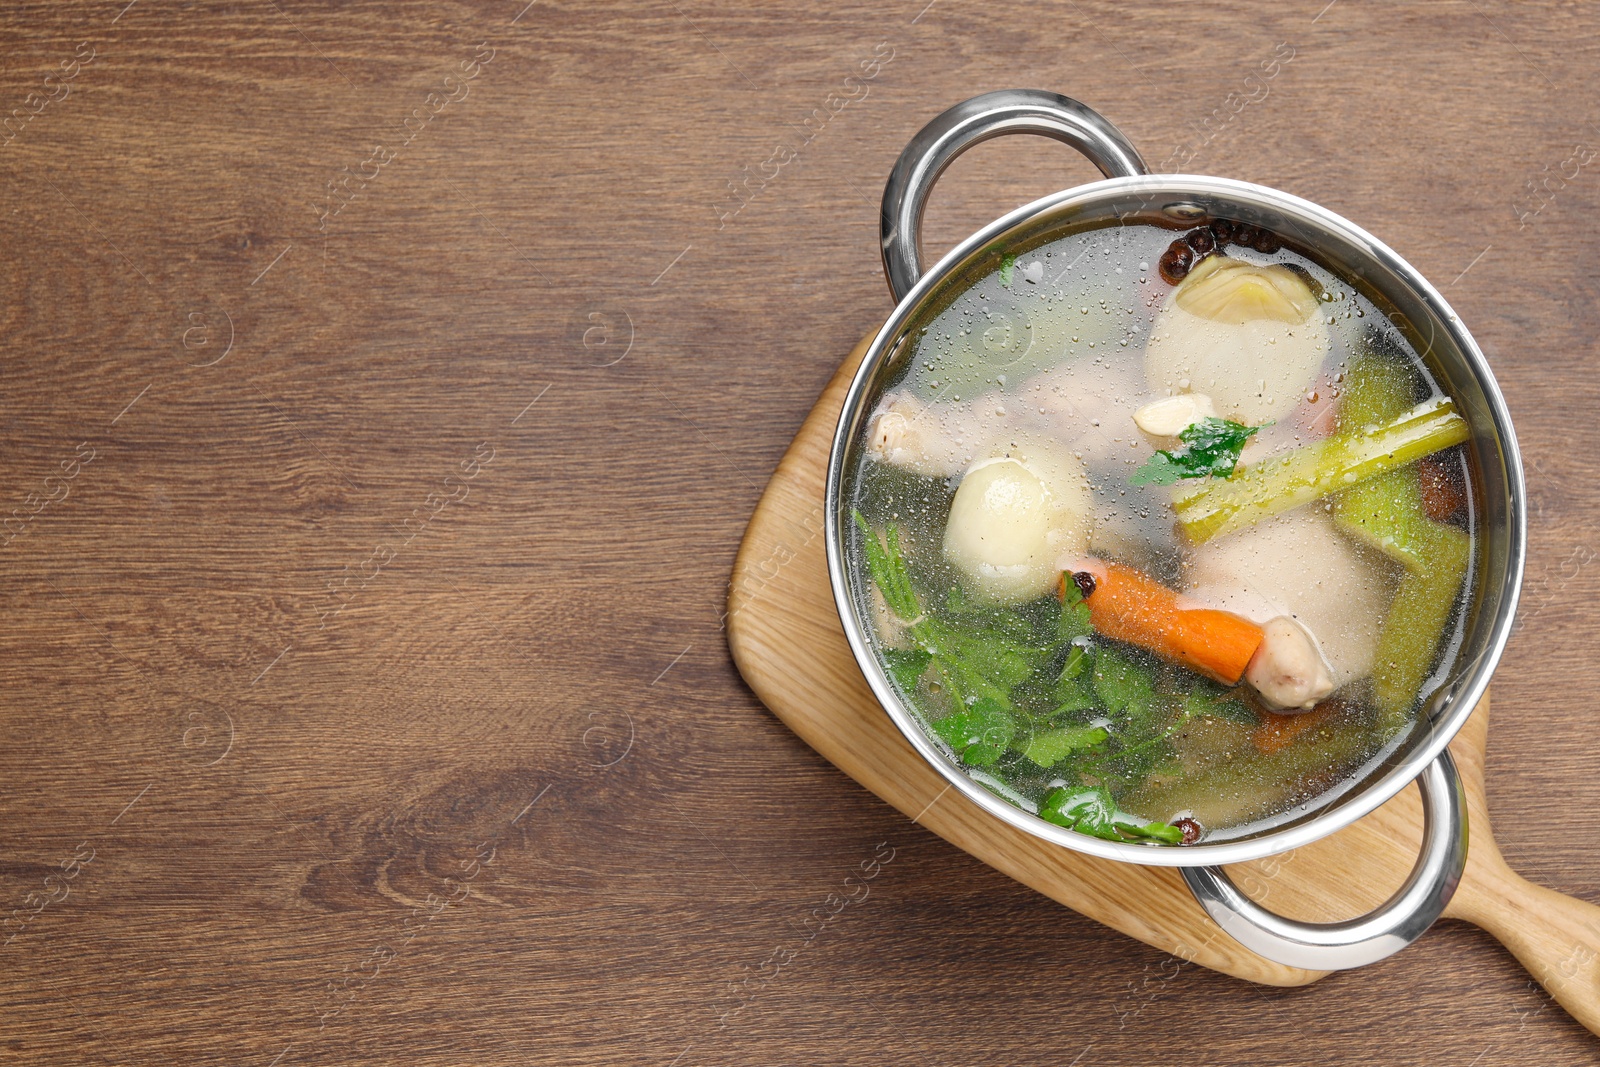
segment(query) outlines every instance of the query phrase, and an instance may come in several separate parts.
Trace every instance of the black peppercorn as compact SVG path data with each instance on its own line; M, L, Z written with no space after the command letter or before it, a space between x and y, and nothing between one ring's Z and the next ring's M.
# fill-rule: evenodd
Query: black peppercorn
M1092 595L1096 588L1096 582L1094 576L1086 570L1072 573L1072 580L1078 588L1082 597L1086 599Z
M1159 260L1158 268L1162 278L1170 284L1177 285L1187 274L1194 261L1193 250L1181 239L1173 242Z
M1197 258L1205 255L1216 249L1216 241L1211 231L1205 227L1190 232L1184 240L1195 253Z

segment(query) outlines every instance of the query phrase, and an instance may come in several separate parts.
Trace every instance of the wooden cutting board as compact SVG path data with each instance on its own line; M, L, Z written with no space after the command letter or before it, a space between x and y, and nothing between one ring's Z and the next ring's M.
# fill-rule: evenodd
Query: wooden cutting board
M1114 862L1060 848L997 821L954 790L912 748L877 703L849 650L831 593L822 530L826 462L847 387L870 342L870 335L845 359L778 466L749 525L732 574L726 630L734 659L754 692L800 737L852 778L909 817L986 863L1076 911L1171 954L1249 981L1282 986L1309 984L1326 974L1277 964L1244 949L1204 914L1175 870ZM1491 835L1483 782L1488 706L1487 696L1451 745L1467 793L1471 840L1464 879L1444 915L1479 925L1505 944L1556 999L1590 1030L1600 1033L1600 908L1527 882L1506 867ZM1254 899L1294 918L1325 922L1354 916L1383 902L1403 881L1419 852L1422 816L1417 788L1413 784L1386 805L1346 829L1302 849L1228 868L1233 877Z

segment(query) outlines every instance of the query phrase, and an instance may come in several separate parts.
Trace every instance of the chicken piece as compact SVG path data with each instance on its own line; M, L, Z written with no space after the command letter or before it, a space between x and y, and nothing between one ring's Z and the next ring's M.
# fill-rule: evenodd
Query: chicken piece
M897 390L883 396L868 425L867 451L874 459L902 467L928 477L949 477L962 472L985 442L980 439L980 429L968 405L929 405L906 391Z
M1284 615L1303 628L1324 660L1334 689L1371 674L1380 627L1397 581L1395 564L1340 534L1323 503L1317 502L1193 548L1185 573L1185 589L1195 598L1263 624Z
M1285 711L1309 711L1335 690L1333 679L1311 635L1291 617L1280 616L1262 624L1263 639L1245 670L1244 677L1270 707Z
M1014 399L995 391L966 402L927 402L902 389L885 394L868 423L867 451L873 459L902 467L926 477L953 477L961 473L996 442L1014 438L1029 422Z
M1019 418L1039 424L1052 438L1064 442L1075 455L1099 469L1119 464L1131 468L1148 457L1148 445L1129 423L1139 397L1146 394L1134 360L1118 357L1101 362L1080 357L1027 379L1018 389Z

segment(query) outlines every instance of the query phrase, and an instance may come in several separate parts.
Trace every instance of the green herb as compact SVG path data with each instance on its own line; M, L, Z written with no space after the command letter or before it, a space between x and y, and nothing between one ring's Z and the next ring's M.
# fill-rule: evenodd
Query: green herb
M1009 286L1012 280L1016 258L1014 255L1006 254L1002 258L999 274L999 281L1002 286Z
M1120 777L1130 788L1174 759L1173 740L1195 718L1217 718L1254 726L1260 721L1253 711L1233 692L1207 679L1193 679L1188 689L1177 695L1157 691L1148 680L1150 669L1123 655L1114 669L1096 675L1105 679L1111 690L1126 700L1124 734L1129 738L1144 738L1124 745L1092 765L1100 775Z
M1198 679L1195 685L1185 696L1181 713L1183 722L1196 718L1218 718L1254 727L1260 724L1260 718L1237 694L1236 690L1226 688L1208 679Z
M1040 667L1048 653L992 629L959 629L940 620L931 620L922 630L932 642L929 648L955 687L965 696L985 695L997 696L1009 703L1008 693L1026 680Z
M1175 451L1159 451L1130 478L1131 485L1172 485L1180 480L1210 477L1227 478L1234 473L1242 450L1248 440L1262 428L1209 416L1185 428L1178 436L1185 446Z
M1096 635L1088 608L1072 575L1064 574L1060 594L1006 608L972 602L956 588L928 608L913 584L896 524L888 523L881 536L856 512L869 576L903 626L908 648L878 650L896 685L909 692L936 682L953 709L931 727L968 767L986 768L1036 798L1047 789L1040 775L1047 772L1078 784L1049 793L1041 813L1052 821L1112 840L1180 841L1181 833L1160 823L1145 824L1117 812L1112 792L1134 787L1172 756L1171 738L1193 717L1247 715L1248 711L1221 686L1195 677L1174 688L1175 672L1146 653ZM1109 727L1088 722L1098 716L1110 721Z
M884 648L881 653L892 677L901 688L908 691L914 689L918 681L925 672L932 659L932 655L923 648L900 649Z
M1066 682L1074 680L1084 676L1084 672L1090 661L1089 649L1087 645L1075 643L1069 647L1068 653L1058 677L1059 681Z
M855 523L861 531L870 576L882 592L889 607L898 617L907 620L915 620L921 613L903 556L900 550L897 527L891 522L886 529L887 548L881 543L858 509L853 514Z
M1062 674L1052 686L1049 695L1054 706L1051 717L1060 717L1097 708L1100 702L1092 683L1092 672L1086 669L1093 659L1092 650L1074 649L1076 655L1070 654ZM1068 671L1076 668L1076 674L1069 676Z
M1130 821L1114 823L1116 829L1126 837L1136 840L1148 840L1168 844L1180 844L1183 840L1183 832L1178 828L1169 824L1153 821L1141 824Z
M1085 672L1091 661L1090 642L1093 632L1089 609L1083 601L1081 591L1070 573L1064 572L1062 578L1062 602L1057 621L1057 637L1067 644L1067 654L1056 680L1054 695L1058 704L1057 713L1079 710L1093 705L1094 695L1087 683Z
M1052 767L1074 753L1095 747L1107 741L1109 735L1105 729L1100 727L1061 727L1035 734L1022 752L1025 757L1041 767Z
M1152 671L1132 655L1109 645L1104 645L1096 649L1092 674L1093 686L1103 705L1110 714L1123 716L1132 724L1144 724L1151 718L1155 703L1155 687Z
M1112 841L1149 840L1172 844L1182 843L1182 832L1175 827L1159 822L1141 823L1118 811L1108 791L1103 788L1079 789L1058 788L1047 797L1038 814L1046 820L1093 836Z
M1034 673L1049 659L1049 646L1027 640L1031 635L1025 620L1002 617L988 625L969 623L957 626L925 614L912 585L895 524L888 524L882 542L858 510L853 517L862 532L869 573L893 613L909 623L905 630L921 657L902 652L885 657L896 681L909 690L930 665L936 669L958 702L967 705L984 698L1010 711L1012 690Z
M975 766L989 766L996 762L1007 750L1016 731L1016 721L1007 708L994 699L985 697L979 699L966 709L933 723L933 728L967 764Z
M1062 641L1070 643L1091 636L1093 632L1090 611L1083 599L1081 591L1071 573L1063 572L1061 588L1063 592L1060 614L1058 618L1058 635Z

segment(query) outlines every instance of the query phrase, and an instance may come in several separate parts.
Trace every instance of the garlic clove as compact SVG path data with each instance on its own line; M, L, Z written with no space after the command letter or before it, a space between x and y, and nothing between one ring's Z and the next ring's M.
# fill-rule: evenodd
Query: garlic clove
M1216 411L1209 395L1196 393L1184 393L1155 401L1140 408L1133 414L1133 420L1140 430L1154 437L1163 438L1177 437L1187 427L1208 417L1215 417Z

